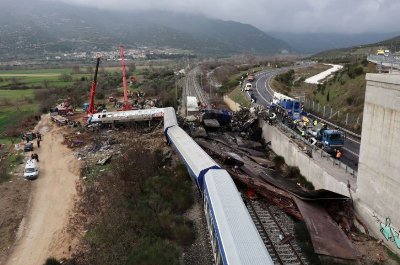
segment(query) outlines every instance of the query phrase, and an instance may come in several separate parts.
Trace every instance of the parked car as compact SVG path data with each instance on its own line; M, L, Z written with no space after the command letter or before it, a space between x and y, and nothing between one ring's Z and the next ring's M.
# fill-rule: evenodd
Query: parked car
M26 142L24 149L25 152L33 151L33 143L31 142L27 143Z
M34 159L29 159L26 163L24 171L24 177L27 179L32 180L37 178L39 174L39 168L36 160Z

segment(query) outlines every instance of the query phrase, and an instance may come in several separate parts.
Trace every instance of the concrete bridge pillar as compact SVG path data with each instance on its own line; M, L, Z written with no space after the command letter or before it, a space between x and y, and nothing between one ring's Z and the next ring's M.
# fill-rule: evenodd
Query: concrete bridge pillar
M357 184L357 189L355 197L355 205L358 213L362 217L370 231L373 235L382 240L395 252L400 253L400 157L400 74L366 74L367 84L363 116L362 133Z

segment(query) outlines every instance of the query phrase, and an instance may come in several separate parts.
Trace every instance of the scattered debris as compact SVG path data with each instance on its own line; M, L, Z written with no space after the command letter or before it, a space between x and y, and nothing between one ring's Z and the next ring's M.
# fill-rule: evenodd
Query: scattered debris
M110 161L112 156L113 155L110 155L100 160L98 160L96 164L99 165L104 165Z

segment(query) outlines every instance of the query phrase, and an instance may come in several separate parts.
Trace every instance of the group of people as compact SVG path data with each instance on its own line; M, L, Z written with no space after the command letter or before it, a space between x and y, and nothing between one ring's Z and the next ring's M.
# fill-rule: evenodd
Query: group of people
M42 135L38 132L34 133L32 133L32 138L36 138L38 148L40 148L40 143L42 140ZM32 140L30 136L24 134L22 137L23 140L26 140L27 144L28 143Z
M32 161L33 160L37 160L35 161L39 162L39 158L37 153L32 153L31 156Z

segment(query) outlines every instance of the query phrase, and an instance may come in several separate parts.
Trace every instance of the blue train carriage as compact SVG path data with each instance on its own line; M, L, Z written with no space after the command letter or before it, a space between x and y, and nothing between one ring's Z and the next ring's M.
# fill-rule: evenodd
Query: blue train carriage
M274 264L268 252L238 191L231 177L225 170L220 169L218 170L210 170L205 174L204 196L203 195L204 210L211 239L212 248L216 264L249 265L270 265Z

